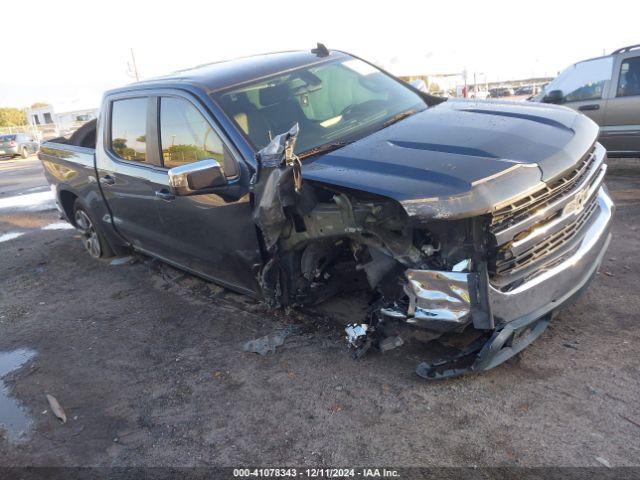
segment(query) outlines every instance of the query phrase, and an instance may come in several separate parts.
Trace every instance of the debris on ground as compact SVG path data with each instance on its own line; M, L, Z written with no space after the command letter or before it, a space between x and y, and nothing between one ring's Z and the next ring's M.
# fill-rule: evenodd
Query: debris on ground
M110 265L113 266L129 265L133 264L137 262L137 258L133 256L125 256L121 257L117 257L110 261Z
M601 464L608 468L611 468L611 466L609 462L605 459L601 457L595 457L595 460L599 462Z
M286 338L291 334L293 330L292 326L288 326L284 328L277 330L260 338L248 341L243 346L243 350L249 352L257 353L261 355L266 355L271 352L272 353L276 353L276 348L283 345Z
M348 324L345 329L347 343L352 352L353 358L361 358L371 346L372 342L369 334L370 334L372 330L368 324L357 324Z
M578 347L577 342L566 342L562 344L564 347L576 350L578 350Z
M589 391L592 395L595 395L599 394L599 391L595 388L589 385L587 385L587 387Z
M618 414L621 418L636 426L640 428L640 421L637 421L626 416L621 414Z
M50 407L55 416L62 421L63 425L67 420L66 414L61 406L55 397L49 394L45 394Z

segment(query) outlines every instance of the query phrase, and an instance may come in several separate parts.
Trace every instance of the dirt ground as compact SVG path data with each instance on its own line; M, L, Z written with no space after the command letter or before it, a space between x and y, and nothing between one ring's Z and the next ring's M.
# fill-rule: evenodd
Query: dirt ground
M21 230L23 236L0 243L0 352L25 348L35 351L35 357L3 378L9 394L21 404L31 423L18 443L0 437L0 465L203 466L320 466L544 466L636 466L640 464L640 258L640 160L619 162L610 170L608 184L618 206L612 244L597 277L585 297L561 313L534 344L502 366L486 373L431 383L418 378L413 371L423 355L419 349L399 349L353 361L345 349L342 324L359 319L352 299L339 299L317 311L269 312L260 304L148 259L132 265L113 266L85 255L74 230L44 230L40 227L59 221L55 210L0 210L0 235ZM292 324L295 330L275 354L263 356L242 351L243 342ZM64 425L53 415L44 395L55 395L69 419Z

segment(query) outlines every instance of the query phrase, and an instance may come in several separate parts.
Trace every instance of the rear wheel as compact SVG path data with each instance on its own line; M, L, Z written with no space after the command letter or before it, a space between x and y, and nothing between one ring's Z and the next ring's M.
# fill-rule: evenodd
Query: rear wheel
M112 250L85 208L77 199L74 206L74 222L77 230L81 233L83 245L88 253L95 258L103 258L113 256Z
M21 157L24 159L28 158L29 154L29 153L26 147L23 147L21 150Z

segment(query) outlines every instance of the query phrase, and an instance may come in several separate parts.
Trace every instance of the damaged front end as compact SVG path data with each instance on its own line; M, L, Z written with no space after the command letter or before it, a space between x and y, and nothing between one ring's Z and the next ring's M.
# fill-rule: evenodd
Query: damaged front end
M398 202L384 197L324 184L303 181L300 161L293 152L298 132L297 124L290 131L276 137L257 156L258 170L252 181L254 200L254 221L262 233L265 263L258 278L266 301L272 307L318 303L338 294L357 290L370 292L370 307L366 316L360 323L348 325L345 330L348 344L356 359L372 348L383 352L399 347L412 340L430 344L436 343L446 351L439 361L419 364L416 373L425 378L441 378L485 368L496 344L494 319L488 302L488 232L490 218L484 216L455 220L433 220L417 226ZM537 337L545 325L537 321L523 325L521 331L514 331L506 338L501 337L502 346L526 337L526 345L533 340L530 331L533 325Z

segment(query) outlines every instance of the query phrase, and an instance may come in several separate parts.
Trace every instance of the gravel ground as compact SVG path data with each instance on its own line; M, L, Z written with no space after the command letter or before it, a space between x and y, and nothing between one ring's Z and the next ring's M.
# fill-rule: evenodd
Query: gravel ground
M342 324L358 317L358 302L341 298L316 311L269 312L261 305L146 258L132 265L113 266L85 255L74 230L41 230L42 226L60 222L54 210L0 210L0 235L23 231L23 236L0 243L0 352L31 349L36 355L20 368L4 375L5 391L21 405L30 423L17 441L0 438L0 465L205 466L289 465L500 466L601 466L604 460L613 466L640 465L640 298L637 293L639 276L640 160L617 162L607 181L618 207L613 240L603 265L587 294L555 319L543 335L524 352L491 372L438 382L426 383L412 372L423 355L419 349L399 349L383 355L374 353L354 362L343 345ZM294 331L276 353L265 356L242 352L243 342L291 325ZM69 419L64 425L53 415L44 395L55 395Z

